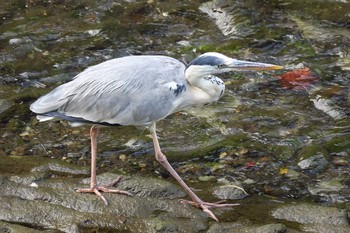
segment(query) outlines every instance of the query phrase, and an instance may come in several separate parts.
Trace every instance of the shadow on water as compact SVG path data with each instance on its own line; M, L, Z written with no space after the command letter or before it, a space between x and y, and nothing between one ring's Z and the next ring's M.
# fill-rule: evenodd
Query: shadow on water
M2 197L19 208L20 204L12 199L16 195L7 190L16 175L40 178L45 183L55 177L69 183L68 177L78 178L90 176L86 172L90 162L89 131L88 127L72 128L65 122L39 123L28 109L30 103L53 88L68 81L87 67L115 57L143 54L160 54L172 56L186 63L198 55L208 51L216 51L242 59L285 65L285 70L269 73L246 72L222 77L226 84L226 95L217 103L204 108L174 114L158 123L161 145L178 172L205 199L216 200L216 187L231 185L243 187L249 196L239 200L240 206L231 211L222 210L218 212L224 224L215 225L204 220L204 215L174 208L175 215L167 214L163 207L156 210L149 206L144 207L159 218L149 219L139 212L128 213L132 223L123 227L112 224L98 216L100 209L91 211L96 222L82 221L83 217L76 217L80 222L68 221L67 226L55 225L55 216L41 224L29 219L24 220L8 217L13 213L1 216L0 229L7 223L14 229L18 223L26 229L91 232L130 231L141 232L142 226L150 226L146 230L178 231L192 217L200 227L191 229L195 232L213 232L229 228L256 230L261 226L272 224L280 229L318 232L317 220L294 219L276 213L286 205L293 215L293 204L306 211L323 214L317 207L327 207L326 211L338 216L332 206L338 207L340 212L349 208L349 190L350 129L349 125L350 67L349 50L350 44L349 1L293 1L283 0L255 1L143 1L6 1L0 0L0 124L2 129L0 136L0 177L8 186L2 186ZM151 140L147 130L129 127L103 129L99 146L98 170L101 175L107 172L137 176L156 177L160 180L173 181L154 159ZM42 176L31 169L37 166L59 162L59 168L51 167ZM57 200L42 190L35 194L39 200ZM63 170L63 166L77 166L85 172L77 174L71 170ZM334 225L324 227L346 232L348 228ZM67 216L75 216L71 204L64 206L70 210ZM305 203L316 206L312 211ZM46 201L40 208L49 208ZM21 199L31 200L30 195Z

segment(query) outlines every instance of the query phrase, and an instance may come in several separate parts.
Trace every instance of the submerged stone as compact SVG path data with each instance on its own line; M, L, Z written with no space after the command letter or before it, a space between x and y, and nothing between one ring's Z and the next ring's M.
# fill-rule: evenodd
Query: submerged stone
M12 107L14 104L14 103L9 100L5 99L0 99L0 114L4 112L8 109Z
M276 223L258 226L249 222L238 222L234 223L213 224L207 232L208 233L243 233L241 232L250 233L284 233L289 232L286 226L280 223Z
M298 155L300 162L299 160L298 166L302 169L312 174L315 174L323 171L327 166L329 164L328 159L328 152L321 146L313 144L310 145L305 147L299 151Z
M211 181L215 181L216 179L216 177L214 176L200 176L199 175L198 180L205 182Z
M309 171L309 172L314 174L322 171L325 169L329 162L326 159L322 154L317 154L313 156L303 160L298 163L298 165L301 169Z
M339 191L344 188L345 188L341 183L339 180L333 179L335 180L321 181L316 184L312 186L309 186L308 189L309 190L311 194L316 195L322 193L338 192Z
M245 198L248 195L243 188L239 187L241 186L226 184L228 185L225 185L215 188L212 194L220 199L227 200L229 199L232 200L237 200Z
M349 226L348 217L348 211L344 209L341 209L333 207L328 207L309 204L300 204L296 205L290 204L278 208L272 211L272 216L278 219L283 219L288 221L297 222L303 224L317 224L340 225L345 225Z

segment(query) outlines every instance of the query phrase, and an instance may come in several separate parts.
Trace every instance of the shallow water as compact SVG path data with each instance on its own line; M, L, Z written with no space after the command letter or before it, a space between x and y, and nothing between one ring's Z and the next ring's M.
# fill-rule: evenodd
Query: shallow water
M258 194L291 200L303 197L313 202L349 207L350 109L350 61L349 57L350 37L350 3L346 1L252 1L192 1L188 2L176 1L102 1L98 4L94 1L0 1L0 124L2 129L0 140L0 156L30 156L38 158L49 157L80 165L89 165L89 145L88 128L70 128L66 122L39 123L27 107L37 98L55 87L72 79L75 75L91 65L116 57L134 54L160 54L172 56L186 63L200 54L209 51L217 51L235 58L279 64L285 66L285 70L260 73L250 72L221 76L226 83L226 95L218 102L202 109L174 114L158 123L161 145L171 161L184 178L196 186L204 185L197 177L214 176L213 180L204 184L210 186L223 179L230 181L239 181L251 196L244 199L245 203L259 201ZM126 127L104 129L99 144L99 172L118 171L162 177L171 180L154 160L152 144L147 130ZM287 72L309 67L312 77L319 77L313 81L299 82L282 81L279 77ZM314 164L304 167L299 163L309 158L315 159ZM12 174L13 165L1 169L2 174Z

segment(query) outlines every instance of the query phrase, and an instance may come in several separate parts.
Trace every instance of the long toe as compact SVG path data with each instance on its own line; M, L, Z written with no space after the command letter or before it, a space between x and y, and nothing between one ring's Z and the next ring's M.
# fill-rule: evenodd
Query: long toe
M93 188L80 188L75 190L76 192L85 193L94 193L99 197L100 197L107 207L108 203L108 202L106 199L102 194L101 192L105 192L112 193L121 194L125 195L132 196L132 194L128 192L123 190L111 189L101 186L97 186Z
M95 188L99 190L99 191L111 193L121 194L131 196L132 196L134 195L129 192L122 190L114 189L110 189L102 186L98 186Z
M210 209L211 208L220 208L231 207L239 205L238 203L233 204L223 203L222 202L224 201L221 201L214 203L199 201L199 202L187 200L181 199L180 202L184 204L189 204L201 209L205 212L213 219L218 222L218 219Z
M76 192L83 193L94 193L99 197L100 197L106 206L108 205L108 202L97 187L93 188L79 188L75 190Z
M118 177L114 180L108 184L104 186L107 187L112 187L121 181L122 177L120 176Z

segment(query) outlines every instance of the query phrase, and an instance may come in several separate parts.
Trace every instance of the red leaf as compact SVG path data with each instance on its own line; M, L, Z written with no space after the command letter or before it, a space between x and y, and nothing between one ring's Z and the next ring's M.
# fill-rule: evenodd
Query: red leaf
M245 168L250 168L255 166L257 164L253 161L249 161L251 162L247 162L245 165Z
M309 86L313 83L317 82L319 79L319 77L312 74L310 69L308 68L305 68L301 69L290 71L279 76L281 83L282 86L286 88L291 88L295 89L308 87Z

